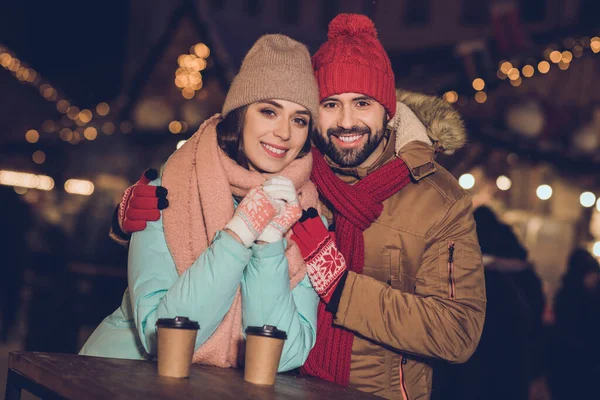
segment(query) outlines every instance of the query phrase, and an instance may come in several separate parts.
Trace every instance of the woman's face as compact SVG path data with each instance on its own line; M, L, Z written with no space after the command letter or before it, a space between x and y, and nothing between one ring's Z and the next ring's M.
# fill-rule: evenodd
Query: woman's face
M308 133L310 118L310 114L307 109L295 103L289 101L274 99L254 103L248 106L245 116L243 131L243 138L245 155L248 161L250 170L256 170L261 172L276 173L282 170L294 160L302 149L308 138Z

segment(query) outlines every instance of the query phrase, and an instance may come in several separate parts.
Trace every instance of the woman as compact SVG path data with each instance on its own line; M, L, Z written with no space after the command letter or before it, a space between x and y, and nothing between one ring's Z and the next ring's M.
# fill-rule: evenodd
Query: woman
M300 252L295 244L282 238L300 217L303 209L317 205L317 192L309 181L311 166L309 133L318 111L318 93L311 66L309 53L305 46L283 35L267 35L260 38L249 51L227 95L222 113L207 120L190 140L170 157L163 170L162 177L151 184L169 186L169 206L158 221L150 222L145 230L134 234L130 243L128 273L129 287L125 293L121 307L103 321L83 347L79 354L136 359L151 358L156 355L156 320L162 318L183 315L200 323L192 361L222 367L236 367L242 354L243 332L247 326L271 324L288 333L278 371L294 369L302 365L315 342L318 296L312 288Z

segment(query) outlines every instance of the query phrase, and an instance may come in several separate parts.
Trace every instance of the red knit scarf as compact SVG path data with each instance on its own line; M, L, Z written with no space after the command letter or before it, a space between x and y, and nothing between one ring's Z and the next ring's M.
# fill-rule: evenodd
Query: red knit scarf
M386 164L353 185L346 184L335 175L317 149L313 148L313 167L311 179L316 185L320 195L329 202L333 210L337 246L344 256L349 270L362 275L364 264L364 242L363 233L379 216L383 210L382 202L406 186L410 181L410 172L403 160L399 158ZM316 343L302 369L303 373L346 386L349 385L351 353L354 335L351 331L333 325L333 314L325 310L325 303L321 301L318 307L318 314Z

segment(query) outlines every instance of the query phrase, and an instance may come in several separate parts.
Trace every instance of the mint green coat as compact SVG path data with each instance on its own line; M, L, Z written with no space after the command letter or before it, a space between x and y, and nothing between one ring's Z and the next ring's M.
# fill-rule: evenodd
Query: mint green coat
M157 354L156 321L160 318L170 318L180 315L198 321L200 326L195 345L196 350L211 336L233 303L237 287L241 285L242 297L243 329L250 326L274 325L287 332L288 338L285 343L278 370L282 372L302 366L316 341L317 307L319 299L307 276L291 291L289 284L288 263L285 254L285 239L271 244L255 245L248 249L224 231L219 231L210 245L183 274L178 275L171 255L167 247L161 216L158 221L148 222L146 230L134 233L130 243L128 267L128 288L124 294L121 306L112 314L103 320L84 345L79 354L94 356L133 359L151 359ZM155 180L152 185L160 185L160 180Z

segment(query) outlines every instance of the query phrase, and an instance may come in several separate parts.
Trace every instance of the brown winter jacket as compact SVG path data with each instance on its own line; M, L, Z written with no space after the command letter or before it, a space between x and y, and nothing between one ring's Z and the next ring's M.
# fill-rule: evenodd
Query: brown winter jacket
M328 162L338 177L349 183L354 183L398 155L403 159L411 171L413 182L385 201L383 213L365 232L365 267L362 276L349 271L333 323L355 332L351 363L350 386L387 398L430 399L432 380L431 357L458 363L465 362L476 349L483 326L486 301L482 260L475 229L470 196L460 187L454 177L434 160L434 147L449 154L464 143L465 135L459 115L446 103L439 99L405 92L398 92L399 114L390 123L392 131L381 157L368 167L341 169ZM325 211L326 216L331 219L331 212Z

